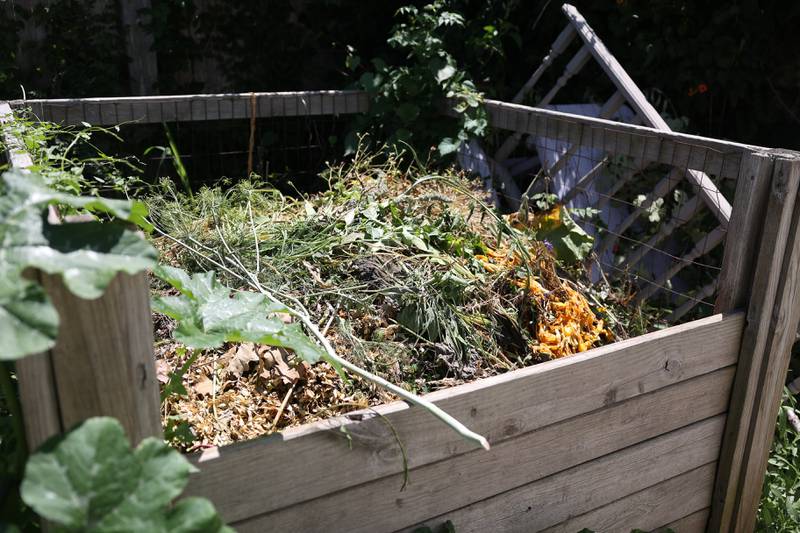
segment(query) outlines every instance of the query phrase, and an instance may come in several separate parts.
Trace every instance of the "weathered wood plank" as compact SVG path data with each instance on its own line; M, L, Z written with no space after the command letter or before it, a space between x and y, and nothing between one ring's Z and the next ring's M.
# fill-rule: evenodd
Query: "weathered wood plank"
M15 362L15 370L19 386L20 399L25 415L23 421L25 426L26 438L29 450L34 450L47 439L63 430L60 419L53 376L51 353L47 352L30 355ZM13 119L12 109L7 102L0 102L0 137L3 143L9 165L13 168L24 169L33 165L32 159L20 139L16 138L8 129L8 125Z
M8 126L13 120L13 113L10 105L6 102L0 101L0 133L2 142L5 148L8 161L11 167L23 169L33 165L32 159L25 149L21 140L17 138L8 131Z
M797 233L800 208L796 199L800 180L800 158L778 158L774 164L767 207L761 226L761 237L748 312L748 323L742 340L734 392L731 401L729 422L726 427L715 488L709 531L750 531L753 527L779 400L800 311L800 272L800 237Z
M148 123L249 118L250 98L255 94L258 117L307 116L335 115L367 112L369 105L368 94L360 91L308 91L297 92L210 94L136 97L119 97L74 99L20 100L10 102L11 107L30 107L35 115L43 120L73 125L85 122L97 125L111 125L126 122Z
M512 103L521 103L527 95L533 88L546 70L558 56L560 56L577 35L577 33L572 25L568 24L552 44L548 52L543 59L540 65L512 99Z
M407 487L400 493L401 473L234 524L239 531L276 530L320 531L333 522L344 532L394 531L522 486L634 445L725 411L733 375L732 369L728 368L597 411L561 422L497 444L488 452L472 452L411 470ZM536 505L539 515L554 507L567 486L573 486L577 477L593 492L605 492L607 483L625 485L626 476L596 477L570 472L568 481L545 490L528 499L527 505ZM703 462L715 461L724 419L719 417L703 433ZM553 515L552 525L568 517L568 508L562 507L562 516ZM684 435L671 441L670 447L693 440ZM642 454L643 460L652 462L656 450ZM696 454L686 452L685 459L691 460ZM671 465L680 465L680 459L672 458ZM577 501L568 503L568 507L578 506ZM616 461L612 471L620 467Z
M725 242L723 260L715 307L717 313L746 308L750 293L757 256L751 252L758 249L763 222L765 219L774 159L767 153L751 153L743 156L735 194L732 216Z
M188 494L210 496L228 521L236 521L370 481L402 472L402 457L389 422L402 440L412 469L474 449L427 413L396 403L375 409L385 420L370 412L324 421L253 441L212 450L191 459L202 469L202 474L191 478ZM429 399L486 436L494 446L505 440L563 420L735 364L743 325L743 314L707 318L596 349L577 355L430 394ZM304 457L305 466L318 474L298 484L295 465L298 457ZM219 491L231 481L249 487L248 491ZM345 428L352 441L351 450L340 425Z
M722 226L718 226L717 228L699 238L692 249L679 259L675 259L673 264L655 279L653 282L645 284L637 293L635 299L637 302L641 302L665 286L667 282L675 276L684 268L690 265L697 259L710 252L724 241L726 231Z
M424 521L429 527L451 520L459 533L491 531L523 532L536 531L557 525L574 517L600 508L664 480L691 470L705 463L715 461L724 422L722 416L673 431L653 439L574 467L550 477L537 480L523 486ZM650 527L656 527L689 513L677 513L661 521L650 522ZM626 532L643 525L631 522ZM711 486L705 496L707 506L710 499ZM591 525L585 523L572 531L586 527L594 529ZM654 441L659 442L657 451L652 448ZM409 533L417 526L413 526L405 530Z
M716 290L718 283L718 279L713 279L712 281L704 285L692 295L692 297L671 312L665 319L668 323L675 323L695 307L703 302L706 298L710 298Z
M772 272L773 276L779 276L776 299L769 311L769 328L765 349L767 355L761 368L758 393L754 407L748 445L739 486L739 503L735 524L736 531L748 531L755 527L756 517L781 398L791 356L791 349L796 340L796 333L800 319L800 232L800 201L795 201L792 221L781 270ZM792 160L777 159L775 166L779 172L783 169L787 184L795 183L796 192L800 175L800 158Z
M705 533L710 513L710 508L705 508L655 530L655 533L666 533L671 530L675 533Z
M726 141L673 132L667 132L648 127L620 123L607 120L576 115L487 99L485 103L490 123L493 127L537 136L564 140L592 148L604 149L611 154L637 157L642 161L652 161L672 165L678 160L686 162L686 167L725 178L737 179L742 154L768 149Z
M650 530L656 527L660 524L708 506L713 485L716 463L710 463L667 480L601 508L569 520L557 526L545 530L546 533L574 533L586 527L598 533L614 532L627 533L634 529ZM693 531L705 531L694 526ZM679 529L677 533L684 533L687 529Z
M87 300L76 297L64 285L60 276L42 275L43 284L59 314L60 320L58 339L52 351L53 373L62 427L66 429L92 416L113 416L119 420L134 444L149 436L158 436L162 434L153 345L152 322L149 303L149 288L145 273L134 275L118 274L100 298Z
M19 387L20 400L24 413L24 420L27 442L29 450L35 450L49 438L62 432L63 428L60 419L53 373L53 368L50 351L38 354L30 355L16 362L15 369Z

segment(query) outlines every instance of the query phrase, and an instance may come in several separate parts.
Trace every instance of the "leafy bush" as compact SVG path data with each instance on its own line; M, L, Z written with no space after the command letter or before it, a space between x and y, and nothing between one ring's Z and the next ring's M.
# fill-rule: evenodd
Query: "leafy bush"
M356 127L362 131L369 130L375 137L388 139L389 144L408 143L424 154L430 146L437 146L440 155L447 155L457 150L460 144L473 136L482 137L487 129L486 113L482 106L482 95L464 70L459 69L457 61L447 49L445 43L446 34L460 31L466 23L462 14L448 10L449 1L437 0L420 8L408 6L399 9L397 14L405 20L395 25L387 43L405 55L403 63L392 65L378 58L371 60L372 69L363 67L360 56L352 54L348 57L347 66L354 71L364 70L358 81L358 86L370 94L371 104L368 116L357 118ZM442 119L441 108L446 98L450 100L459 117L456 124ZM349 151L355 152L355 135L350 134Z
M760 504L756 528L757 531L796 531L800 522L800 444L800 434L796 423L792 424L792 418L797 421L796 399L787 391L785 391L772 446Z

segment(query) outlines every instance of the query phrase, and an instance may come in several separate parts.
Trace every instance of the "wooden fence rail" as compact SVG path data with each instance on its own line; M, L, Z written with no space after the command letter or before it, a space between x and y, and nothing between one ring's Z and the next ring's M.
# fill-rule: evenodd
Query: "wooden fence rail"
M738 181L719 284L716 315L562 359L430 394L431 399L490 438L492 452L475 451L422 410L393 404L190 456L201 471L190 480L189 493L209 497L239 531L292 530L360 531L407 530L419 524L454 520L459 531L573 531L585 527L608 530L678 526L687 531L703 531L710 516L710 531L751 531L790 350L800 318L800 201L800 158L795 154L491 101L487 103L494 126L601 148L606 152L676 165ZM17 371L32 446L86 417L103 414L119 417L135 439L161 433L152 345L152 328L145 276L119 276L102 298L85 302L63 290L58 279L41 279L63 318L57 345L51 352L20 360ZM11 164L26 166L22 145L3 130ZM191 111L198 101L222 101L219 96L160 99ZM395 431L407 452L410 483L401 493L404 466ZM320 94L317 103L295 112L331 113ZM265 113L277 101L298 101L293 97L262 95ZM59 107L44 100L36 104L44 116ZM94 103L98 109L113 109L114 100ZM59 103L79 114L81 102ZM9 107L0 104L0 120L8 117ZM358 109L361 96L351 94Z

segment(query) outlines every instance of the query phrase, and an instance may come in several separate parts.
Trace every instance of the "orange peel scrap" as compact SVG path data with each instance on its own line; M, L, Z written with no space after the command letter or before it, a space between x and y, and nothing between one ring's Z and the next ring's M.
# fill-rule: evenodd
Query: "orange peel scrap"
M512 284L529 292L539 309L535 331L536 341L531 343L531 350L554 359L589 350L602 340L613 340L613 333L605 326L604 321L596 316L586 298L580 293L562 281L553 271L548 277L549 285L558 284L553 290L547 290L541 281L534 276L528 275L520 278L517 274ZM517 253L506 249L496 250L488 249L485 254L474 256L487 271L494 273L501 272L511 272L523 262ZM531 250L531 257L541 256L535 250Z

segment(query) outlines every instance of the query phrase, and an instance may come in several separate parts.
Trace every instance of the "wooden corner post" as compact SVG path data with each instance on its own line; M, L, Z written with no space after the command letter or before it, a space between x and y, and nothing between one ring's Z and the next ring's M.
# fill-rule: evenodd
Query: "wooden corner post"
M726 312L738 307L747 307L747 324L742 341L734 385L721 450L708 531L753 532L779 404L800 315L800 198L800 154L781 153L771 157L766 154L749 154L743 158L733 213L728 235L717 307L717 312Z
M38 280L46 290L59 315L59 329L55 346L47 352L31 355L17 361L15 365L28 445L32 451L47 439L92 416L110 416L118 418L134 445L147 436L162 436L153 344L153 330L149 298L149 285L144 271L135 275L117 274L101 297L91 300L80 299L66 288L60 276L53 276L38 272ZM33 164L21 141L2 128L3 124L12 120L11 110L6 102L0 102L0 131L11 166L24 170Z
M19 360L17 366L20 392L29 446L33 449L52 435L59 433L92 416L112 416L119 420L134 445L147 436L162 436L153 344L152 321L149 304L149 290L146 274L141 273L134 275L118 274L101 297L88 301L73 295L64 285L59 276L42 275L40 279L58 312L60 323L56 345L48 352Z

